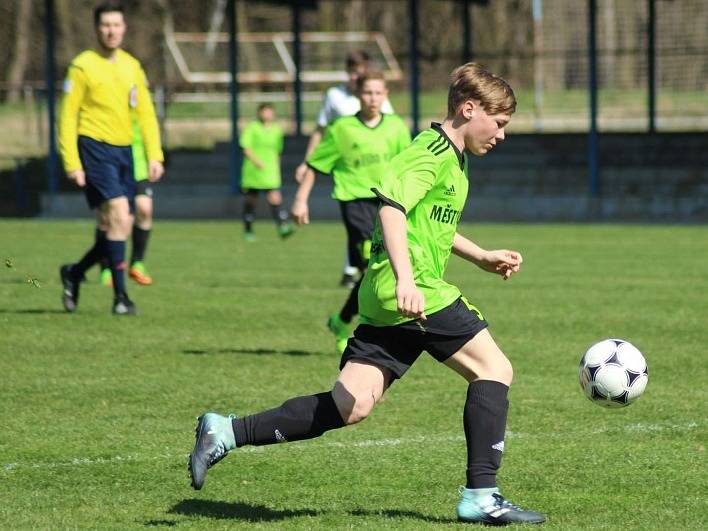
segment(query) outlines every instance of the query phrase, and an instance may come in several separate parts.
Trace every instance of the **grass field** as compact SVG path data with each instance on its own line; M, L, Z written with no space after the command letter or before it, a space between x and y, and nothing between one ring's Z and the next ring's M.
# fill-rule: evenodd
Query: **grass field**
M0 529L128 528L397 529L453 529L458 486L464 482L465 448L460 419L467 385L457 376L425 355L392 389L371 417L360 425L330 433L314 441L238 450L211 471L202 492L191 491L186 466L196 415L206 410L243 414L277 405L290 396L327 390L337 372L338 359L323 324L327 314L338 309L346 294L337 284L343 251L343 231L338 224L314 224L281 243L266 220L256 225L260 241L246 246L237 223L157 223L147 259L157 283L149 288L129 287L142 315L132 319L110 316L111 296L93 271L83 288L79 313L70 316L61 310L57 267L82 253L93 234L90 222L0 221L0 257L13 263L0 271L0 366L2 399L0 449ZM708 352L708 228L701 226L520 225L463 225L461 229L484 246L517 248L525 254L524 271L507 284L453 257L448 278L485 312L495 337L515 365L506 450L500 480L503 491L513 502L548 513L547 529L707 529L708 523L706 464ZM580 394L575 367L587 346L605 336L632 340L648 357L650 380L645 396L627 409L607 411L592 404ZM26 282L30 275L41 287Z

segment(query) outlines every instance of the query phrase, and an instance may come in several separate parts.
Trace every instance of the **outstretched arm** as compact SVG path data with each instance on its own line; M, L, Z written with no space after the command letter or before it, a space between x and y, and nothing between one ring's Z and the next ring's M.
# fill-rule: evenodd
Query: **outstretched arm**
M483 249L470 240L456 233L453 242L452 252L456 255L464 259L473 263L482 269L489 272L498 274L505 280L509 279L512 274L519 272L523 259L519 252L504 249L487 251Z
M291 214L294 220L298 225L307 224L309 223L309 212L308 201L311 190L315 182L315 173L313 169L306 165L306 170L295 194L291 208Z
M383 205L379 212L384 243L396 278L396 294L398 310L403 316L425 319L425 298L415 284L411 264L408 253L407 226L406 214L391 205Z

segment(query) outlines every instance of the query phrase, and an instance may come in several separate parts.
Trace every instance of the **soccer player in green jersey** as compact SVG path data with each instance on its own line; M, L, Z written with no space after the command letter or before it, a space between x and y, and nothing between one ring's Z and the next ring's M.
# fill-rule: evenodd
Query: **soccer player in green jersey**
M247 125L240 137L240 144L245 157L242 168L241 181L242 191L245 197L243 215L245 240L251 242L256 240L253 226L259 192L265 191L267 204L268 203L279 234L282 238L286 238L293 233L293 228L288 219L288 214L282 207L280 160L280 154L283 149L283 132L279 125L275 123L275 112L271 104L263 103L258 107L258 120L254 121Z
M506 249L486 251L456 231L467 194L468 184L464 152L483 156L505 138L505 128L516 108L515 94L506 82L477 64L468 63L453 70L448 98L447 119L420 134L406 150L393 159L376 192L382 203L372 246L372 256L360 292L361 321L341 358L340 373L331 391L290 399L274 409L239 418L207 413L198 418L196 443L188 462L194 489L202 488L208 468L223 458L231 450L246 445L261 445L310 439L366 418L394 380L401 377L424 350L462 376L469 383L462 417L467 447L466 487L462 488L456 514L461 521L490 524L541 523L546 519L541 513L525 510L507 501L499 492L496 477L503 451L508 406L507 395L513 374L511 363L494 341L479 310L462 297L458 289L444 280L444 272L451 253L507 280L521 269L522 255Z
M296 193L292 208L293 217L297 223L309 223L308 199L315 180L315 172L334 175L333 198L339 202L342 219L347 233L350 251L349 263L364 273L370 257L371 242L379 201L373 189L378 186L380 177L384 172L391 159L411 143L410 132L401 118L393 114L383 114L381 109L388 96L385 80L381 72L371 71L358 76L356 92L360 100L360 111L352 116L340 117L326 129L324 138L307 159L308 169ZM329 317L327 326L335 336L337 350L341 355L351 334L351 321L359 313L358 294L363 277L356 282L340 312Z

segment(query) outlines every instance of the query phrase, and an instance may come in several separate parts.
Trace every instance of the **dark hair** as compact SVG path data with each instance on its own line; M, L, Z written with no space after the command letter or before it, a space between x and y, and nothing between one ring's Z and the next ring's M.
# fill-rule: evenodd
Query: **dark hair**
M119 0L105 0L96 6L93 13L94 21L94 26L99 26L101 19L101 15L104 13L115 12L119 12L125 16L124 8L122 4Z
M269 109L274 110L273 104L266 102L259 104L257 108L257 112L259 113L263 110L265 109Z
M362 50L356 50L349 53L346 59L346 66L347 70L348 70L362 66L367 67L370 60L370 55L366 51Z

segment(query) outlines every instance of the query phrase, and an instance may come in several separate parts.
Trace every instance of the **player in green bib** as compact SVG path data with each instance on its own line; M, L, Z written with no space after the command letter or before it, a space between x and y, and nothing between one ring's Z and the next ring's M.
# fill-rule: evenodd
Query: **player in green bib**
M143 140L137 118L134 115L132 123L132 139L131 148L134 180L136 181L134 221L132 231L132 248L130 264L128 271L129 277L139 284L145 286L152 285L153 280L146 267L144 261L148 241L151 231L153 219L153 207L154 183L149 180L149 165ZM112 286L112 273L105 258L101 262L101 283L106 286Z
M371 240L379 202L373 190L377 186L391 159L409 145L411 140L410 133L402 119L395 115L382 113L381 109L388 95L383 73L372 71L357 77L357 95L360 101L360 111L353 116L340 117L327 128L323 139L307 159L310 170L306 172L296 194L292 209L294 219L298 223L307 223L309 219L308 198L315 179L315 172L333 175L334 183L332 197L339 202L342 219L347 233L349 256L349 264L364 272L370 257ZM361 279L355 284L340 312L329 317L327 325L335 337L337 351L341 354L344 350L351 333L351 322L359 312L358 295Z
M283 147L284 136L281 128L275 121L275 112L271 104L263 103L258 108L258 119L248 124L240 136L240 145L244 154L241 176L241 188L245 197L243 213L244 230L245 240L251 242L256 240L253 226L259 193L264 192L279 234L283 239L289 236L294 232L292 226L288 219L288 214L282 207L280 157Z
M521 269L522 257L518 252L507 250L486 251L456 231L468 190L464 152L484 156L506 137L504 130L516 108L515 94L506 82L477 64L469 62L453 71L448 98L447 119L419 135L407 149L393 159L375 192L382 202L372 245L371 261L360 290L361 321L342 356L338 378L330 392L292 398L273 409L238 418L208 412L198 419L196 443L188 461L194 489L202 488L208 468L239 447L305 440L365 419L395 379L402 377L424 350L462 376L469 383L462 416L467 448L466 484L457 507L457 516L461 521L496 525L544 522L544 514L520 508L503 498L495 479L503 451L508 405L507 395L513 374L512 365L494 341L480 312L461 297L458 289L444 280L445 268L451 253L507 280ZM386 469L381 475L401 474L397 469Z

